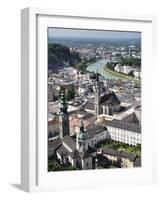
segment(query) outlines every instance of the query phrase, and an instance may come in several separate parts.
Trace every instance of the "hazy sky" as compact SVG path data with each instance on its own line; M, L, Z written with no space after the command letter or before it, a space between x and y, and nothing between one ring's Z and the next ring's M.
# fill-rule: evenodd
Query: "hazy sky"
M141 37L141 33L137 32L129 32L111 31L104 31L88 30L76 29L72 29L54 28L48 28L48 31L49 37L73 37L94 38L107 38L111 39L122 38L126 38L130 39L135 38L139 38Z

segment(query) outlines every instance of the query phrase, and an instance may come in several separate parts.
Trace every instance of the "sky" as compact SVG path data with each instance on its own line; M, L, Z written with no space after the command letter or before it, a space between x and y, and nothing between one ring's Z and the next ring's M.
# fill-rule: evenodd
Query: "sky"
M73 37L90 38L99 38L116 39L124 39L129 38L127 39L139 38L141 37L141 33L139 32L129 32L111 31L105 31L89 30L77 29L73 29L55 28L48 28L48 36L51 37Z

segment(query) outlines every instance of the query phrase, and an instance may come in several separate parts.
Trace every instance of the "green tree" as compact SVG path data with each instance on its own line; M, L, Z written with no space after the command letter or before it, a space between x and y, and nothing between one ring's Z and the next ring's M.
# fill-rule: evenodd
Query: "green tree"
M125 57L121 57L120 62L121 65L125 65L132 66L140 68L141 66L141 59L139 58L129 57L123 58Z
M107 63L106 66L109 70L114 70L114 65L111 63Z
M66 167L65 166L64 170L69 170L67 171L74 170L78 170L80 169L74 166L70 165Z
M48 164L48 171L61 171L62 169L62 167L55 161L49 161Z
M130 76L134 77L133 71L131 71L127 74Z
M87 66L86 62L79 62L81 63L76 63L78 64L74 65L74 67L82 72L86 72Z
M71 52L70 48L64 45L62 45L54 43L49 43L48 46L48 65L49 69L56 71L61 68L59 67L62 66L63 68L64 62L70 63L69 64L71 67L77 63L81 62L81 58L78 52L72 51Z

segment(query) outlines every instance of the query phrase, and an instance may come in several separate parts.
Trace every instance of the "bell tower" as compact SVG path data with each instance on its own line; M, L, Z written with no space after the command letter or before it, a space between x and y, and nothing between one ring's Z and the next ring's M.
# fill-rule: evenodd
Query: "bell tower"
M88 136L85 130L84 129L83 119L81 119L80 130L81 131L77 134L76 143L76 147L79 152L84 152L88 150L88 143L87 139L88 141Z
M95 114L97 117L100 113L100 94L101 96L100 88L99 75L97 70L96 78L95 93Z
M64 90L62 90L61 93L60 97L59 110L59 130L60 138L62 138L66 135L69 135L69 116L67 111L68 107L67 103L66 103Z

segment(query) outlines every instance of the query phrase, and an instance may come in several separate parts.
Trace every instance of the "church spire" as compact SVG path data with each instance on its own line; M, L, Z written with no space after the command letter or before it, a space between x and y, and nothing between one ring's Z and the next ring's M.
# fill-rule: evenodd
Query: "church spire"
M100 86L99 78L98 67L97 70L96 77L95 92L95 114L97 117L100 113L100 98L101 93L100 89L101 91Z
M59 112L59 133L61 138L62 138L66 135L69 135L69 116L67 111L68 107L67 102L66 104L65 92L66 91L62 90L60 96Z
M62 90L60 96L60 104L59 109L60 107L60 113L63 113L61 114L66 113L67 113L67 110L68 106L66 102L65 96L65 92L66 91Z
M84 152L88 150L88 136L85 130L84 129L83 118L81 118L80 128L80 132L77 134L76 143L76 147L79 152Z
M97 67L96 77L96 81L99 82L99 76L98 69Z
M81 118L80 131L80 132L84 132L84 129L83 118Z

